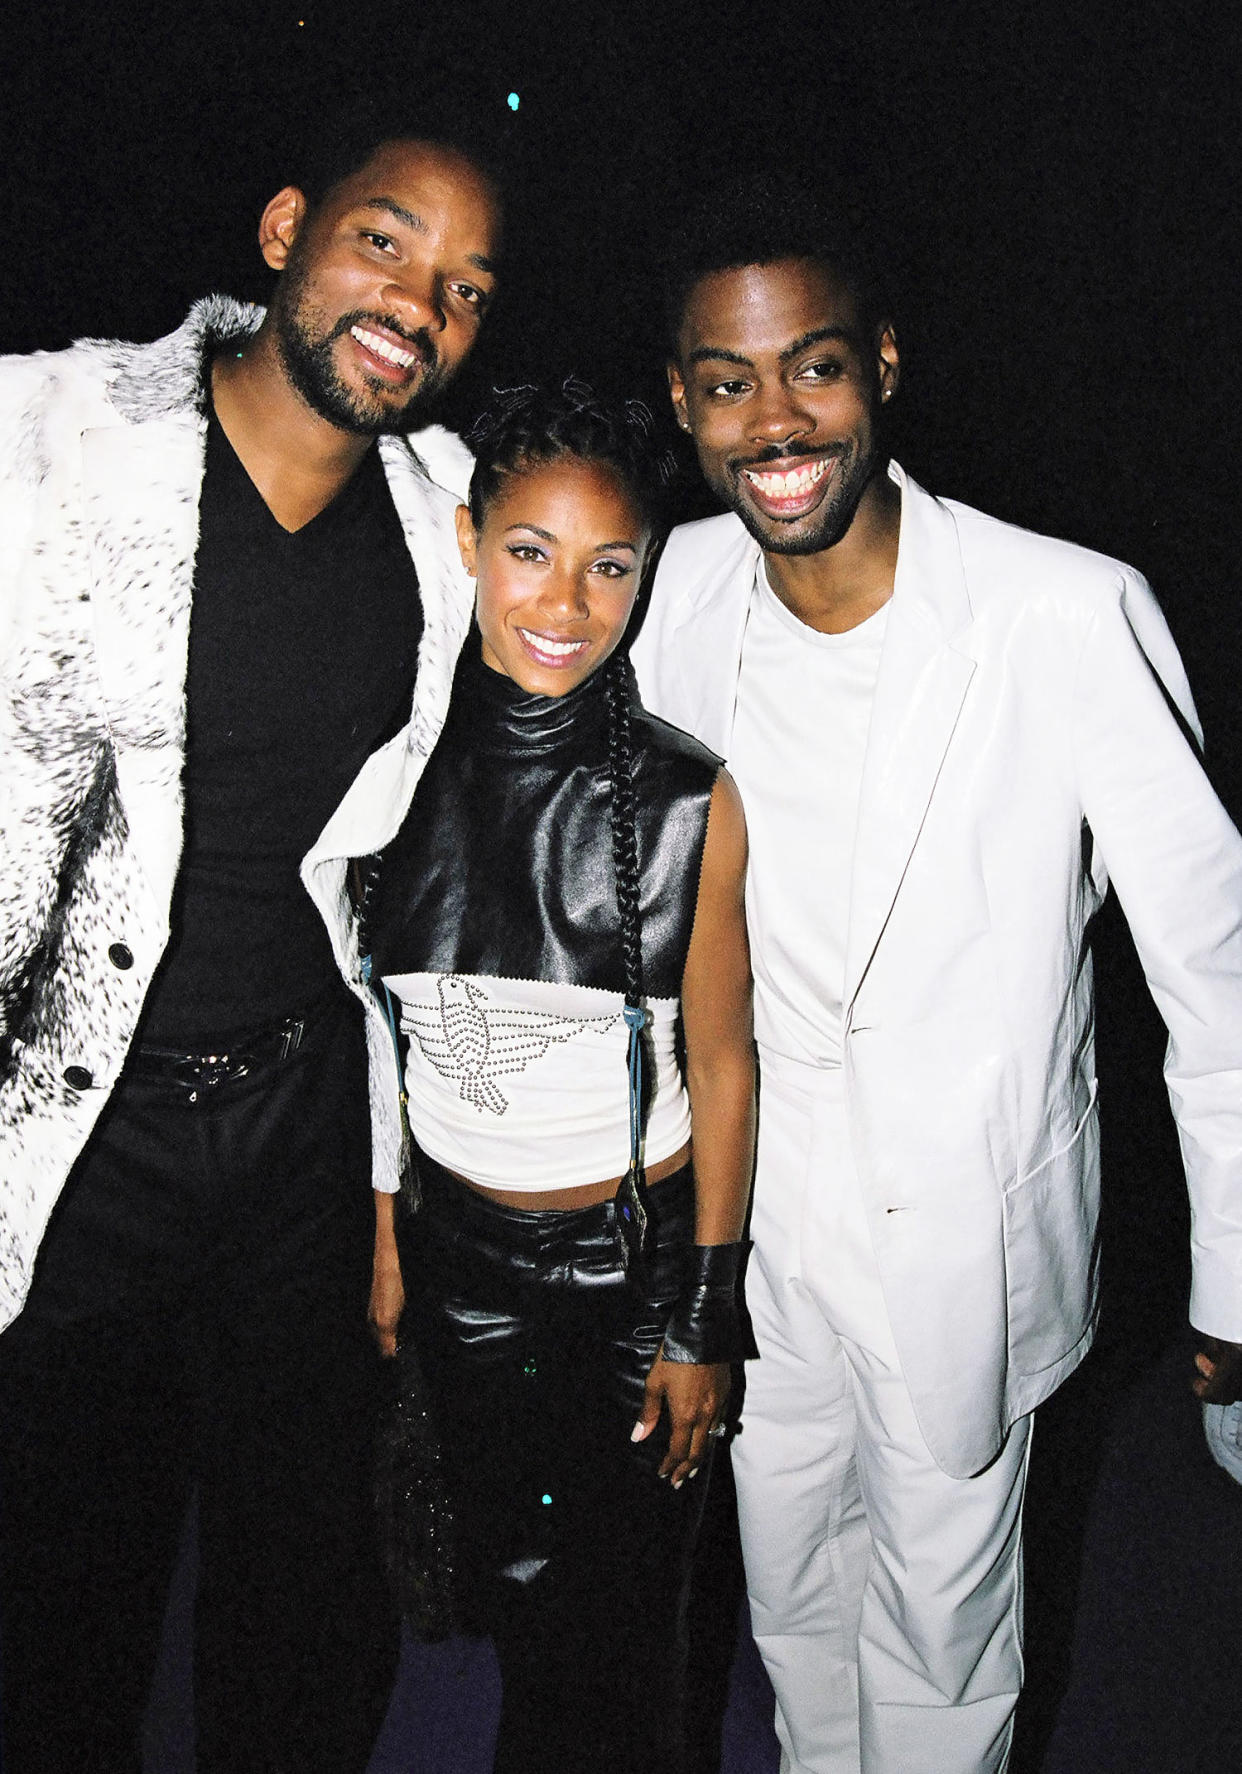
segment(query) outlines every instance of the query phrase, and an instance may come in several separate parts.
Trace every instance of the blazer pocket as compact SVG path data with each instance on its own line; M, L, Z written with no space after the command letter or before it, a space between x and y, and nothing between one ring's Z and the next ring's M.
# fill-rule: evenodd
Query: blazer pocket
M1008 1355L1011 1368L1021 1374L1034 1375L1064 1359L1079 1344L1094 1314L1098 1268L1099 1146L1096 1083L1092 1080L1088 1104L1067 1144L1003 1196L1003 1222L1008 1320Z

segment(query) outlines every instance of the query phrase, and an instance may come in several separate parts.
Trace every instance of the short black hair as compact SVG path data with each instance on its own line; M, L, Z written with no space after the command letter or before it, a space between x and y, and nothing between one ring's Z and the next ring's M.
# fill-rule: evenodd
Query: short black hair
M667 339L674 356L690 293L703 278L715 272L791 259L808 259L828 267L854 298L862 324L868 331L888 317L889 298L878 277L870 243L853 221L846 203L829 205L818 188L793 175L764 170L704 196L679 222L665 259L664 304Z
M657 445L653 416L645 404L634 399L619 405L606 404L583 380L571 376L558 388L546 389L531 385L495 390L489 408L473 424L465 439L476 457L467 500L476 530L507 475L566 457L612 466L633 495L645 522L658 537L667 525L669 491L675 472L672 454Z
M313 211L334 187L364 166L379 147L390 141L414 141L454 151L479 169L503 198L504 118L498 106L485 113L443 94L415 95L394 100L381 98L344 103L317 116L314 128L304 128L288 146L286 181L301 190Z

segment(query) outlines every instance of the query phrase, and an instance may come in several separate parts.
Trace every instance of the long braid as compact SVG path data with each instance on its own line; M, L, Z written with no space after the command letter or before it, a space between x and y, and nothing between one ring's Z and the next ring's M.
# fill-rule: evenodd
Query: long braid
M615 653L606 665L612 839L616 892L620 916L626 1005L639 1008L643 994L643 970L641 936L640 889L633 780L632 740L627 656Z
M630 1162L616 1195L616 1229L626 1267L641 1262L645 1254L649 1225L643 1169L642 1148L646 1102L643 1053L646 1017L642 1007L643 985L639 869L636 829L628 659L616 653L604 668L609 720L609 759L614 872L620 917L625 988L625 1020L628 1027L627 1066L629 1077Z

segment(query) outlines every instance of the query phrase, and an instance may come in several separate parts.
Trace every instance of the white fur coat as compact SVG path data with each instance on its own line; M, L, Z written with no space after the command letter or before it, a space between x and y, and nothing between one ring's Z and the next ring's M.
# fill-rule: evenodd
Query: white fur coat
M219 297L200 302L177 332L148 345L87 340L61 352L0 360L0 1017L0 1328L21 1308L40 1238L56 1198L122 1067L148 986L168 939L170 901L181 851L187 645L206 423L202 367L215 342L254 330L262 312ZM453 530L454 497L431 480L412 443L390 437L380 444L389 485L417 571L425 622L410 726L395 744L410 760L401 773L405 805L444 719L455 660L471 617L471 587L460 567ZM348 977L357 972L341 863L320 870L317 895ZM386 1073L376 1071L377 1177L391 1168L393 1120Z

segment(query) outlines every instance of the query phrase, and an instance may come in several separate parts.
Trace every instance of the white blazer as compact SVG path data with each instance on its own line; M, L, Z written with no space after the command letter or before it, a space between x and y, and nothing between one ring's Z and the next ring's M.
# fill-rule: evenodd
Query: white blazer
M894 1336L927 1445L946 1472L965 1477L993 1458L1011 1421L1045 1399L1087 1352L1096 1318L1099 1155L1088 922L1112 877L1170 1038L1165 1070L1191 1194L1194 1271L1190 1316L1200 1331L1242 1341L1242 842L1199 767L1197 721L1180 659L1147 583L1128 566L931 497L893 465L903 500L898 565L869 734L854 850L844 1005L844 1071L851 1136ZM680 527L669 540L634 656L646 704L728 759L742 643L759 549L734 515Z

